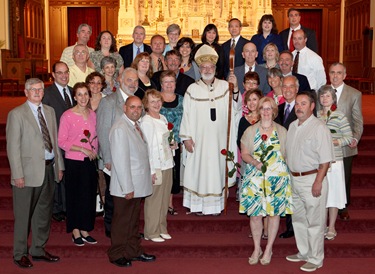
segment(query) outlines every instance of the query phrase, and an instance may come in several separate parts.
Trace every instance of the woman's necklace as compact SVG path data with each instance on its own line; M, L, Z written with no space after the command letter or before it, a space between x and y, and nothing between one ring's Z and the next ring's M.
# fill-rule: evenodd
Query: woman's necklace
M263 123L260 123L261 128L265 131L268 131L273 125L273 123L271 123L271 125L267 127L265 127L261 124Z

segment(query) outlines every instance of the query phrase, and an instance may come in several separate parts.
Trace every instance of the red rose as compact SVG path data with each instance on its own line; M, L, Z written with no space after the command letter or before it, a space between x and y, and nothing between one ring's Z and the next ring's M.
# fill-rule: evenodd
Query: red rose
M333 104L330 109L331 111L335 111L337 108L336 104Z
M174 127L173 123L168 122L168 126L167 124L168 130L172 130Z
M222 155L227 155L227 150L226 149L222 149L221 152Z
M268 138L266 134L263 134L261 137L262 140L264 141L268 140L266 139Z
M184 73L184 69L182 68L181 67L179 71L181 72L179 73Z
M117 88L116 90L116 87L113 87L112 92L116 92Z
M90 133L89 130L84 130L83 133L87 138Z

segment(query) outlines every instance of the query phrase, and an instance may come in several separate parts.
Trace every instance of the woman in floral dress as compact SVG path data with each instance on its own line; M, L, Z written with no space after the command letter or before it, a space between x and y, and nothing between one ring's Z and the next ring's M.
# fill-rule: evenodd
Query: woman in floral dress
M264 97L259 102L258 111L261 120L246 130L241 139L241 143L242 159L247 163L240 192L240 213L246 213L250 218L251 231L253 236L254 250L249 260L249 265L258 264L259 258L262 265L269 265L272 255L272 247L276 237L279 228L280 216L284 216L292 213L291 206L291 192L289 171L284 158L285 153L286 133L286 129L272 121L277 115L278 107L272 98ZM263 227L262 220L263 216L269 216L267 245L263 254L260 244Z

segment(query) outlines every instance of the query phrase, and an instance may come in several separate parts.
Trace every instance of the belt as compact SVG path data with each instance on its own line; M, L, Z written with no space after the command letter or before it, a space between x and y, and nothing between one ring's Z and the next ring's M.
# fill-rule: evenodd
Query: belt
M291 172L291 174L295 177L304 176L313 174L318 173L318 170L316 169L313 170L304 172Z
M53 159L47 160L45 160L45 166L47 166L54 163L54 157Z

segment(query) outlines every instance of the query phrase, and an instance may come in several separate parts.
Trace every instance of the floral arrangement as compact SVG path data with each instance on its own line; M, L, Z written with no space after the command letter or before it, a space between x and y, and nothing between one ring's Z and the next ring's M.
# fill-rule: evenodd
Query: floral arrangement
M337 105L336 104L332 104L330 108L330 110L328 110L327 114L326 125L331 119L335 119L331 117L331 114L337 109ZM332 133L336 133L336 130L332 129L330 129L331 134Z
M237 162L234 161L234 153L231 151L227 151L226 149L222 149L221 152L222 155L226 156L226 161L229 161L233 163L234 165L234 167L228 173L228 177L231 178L232 178L236 171L242 176L240 172L237 170L241 168L241 165Z
M169 122L168 121L167 127L169 131L168 141L170 145L173 145L174 143L174 136L173 131L172 131L174 127L173 123Z

